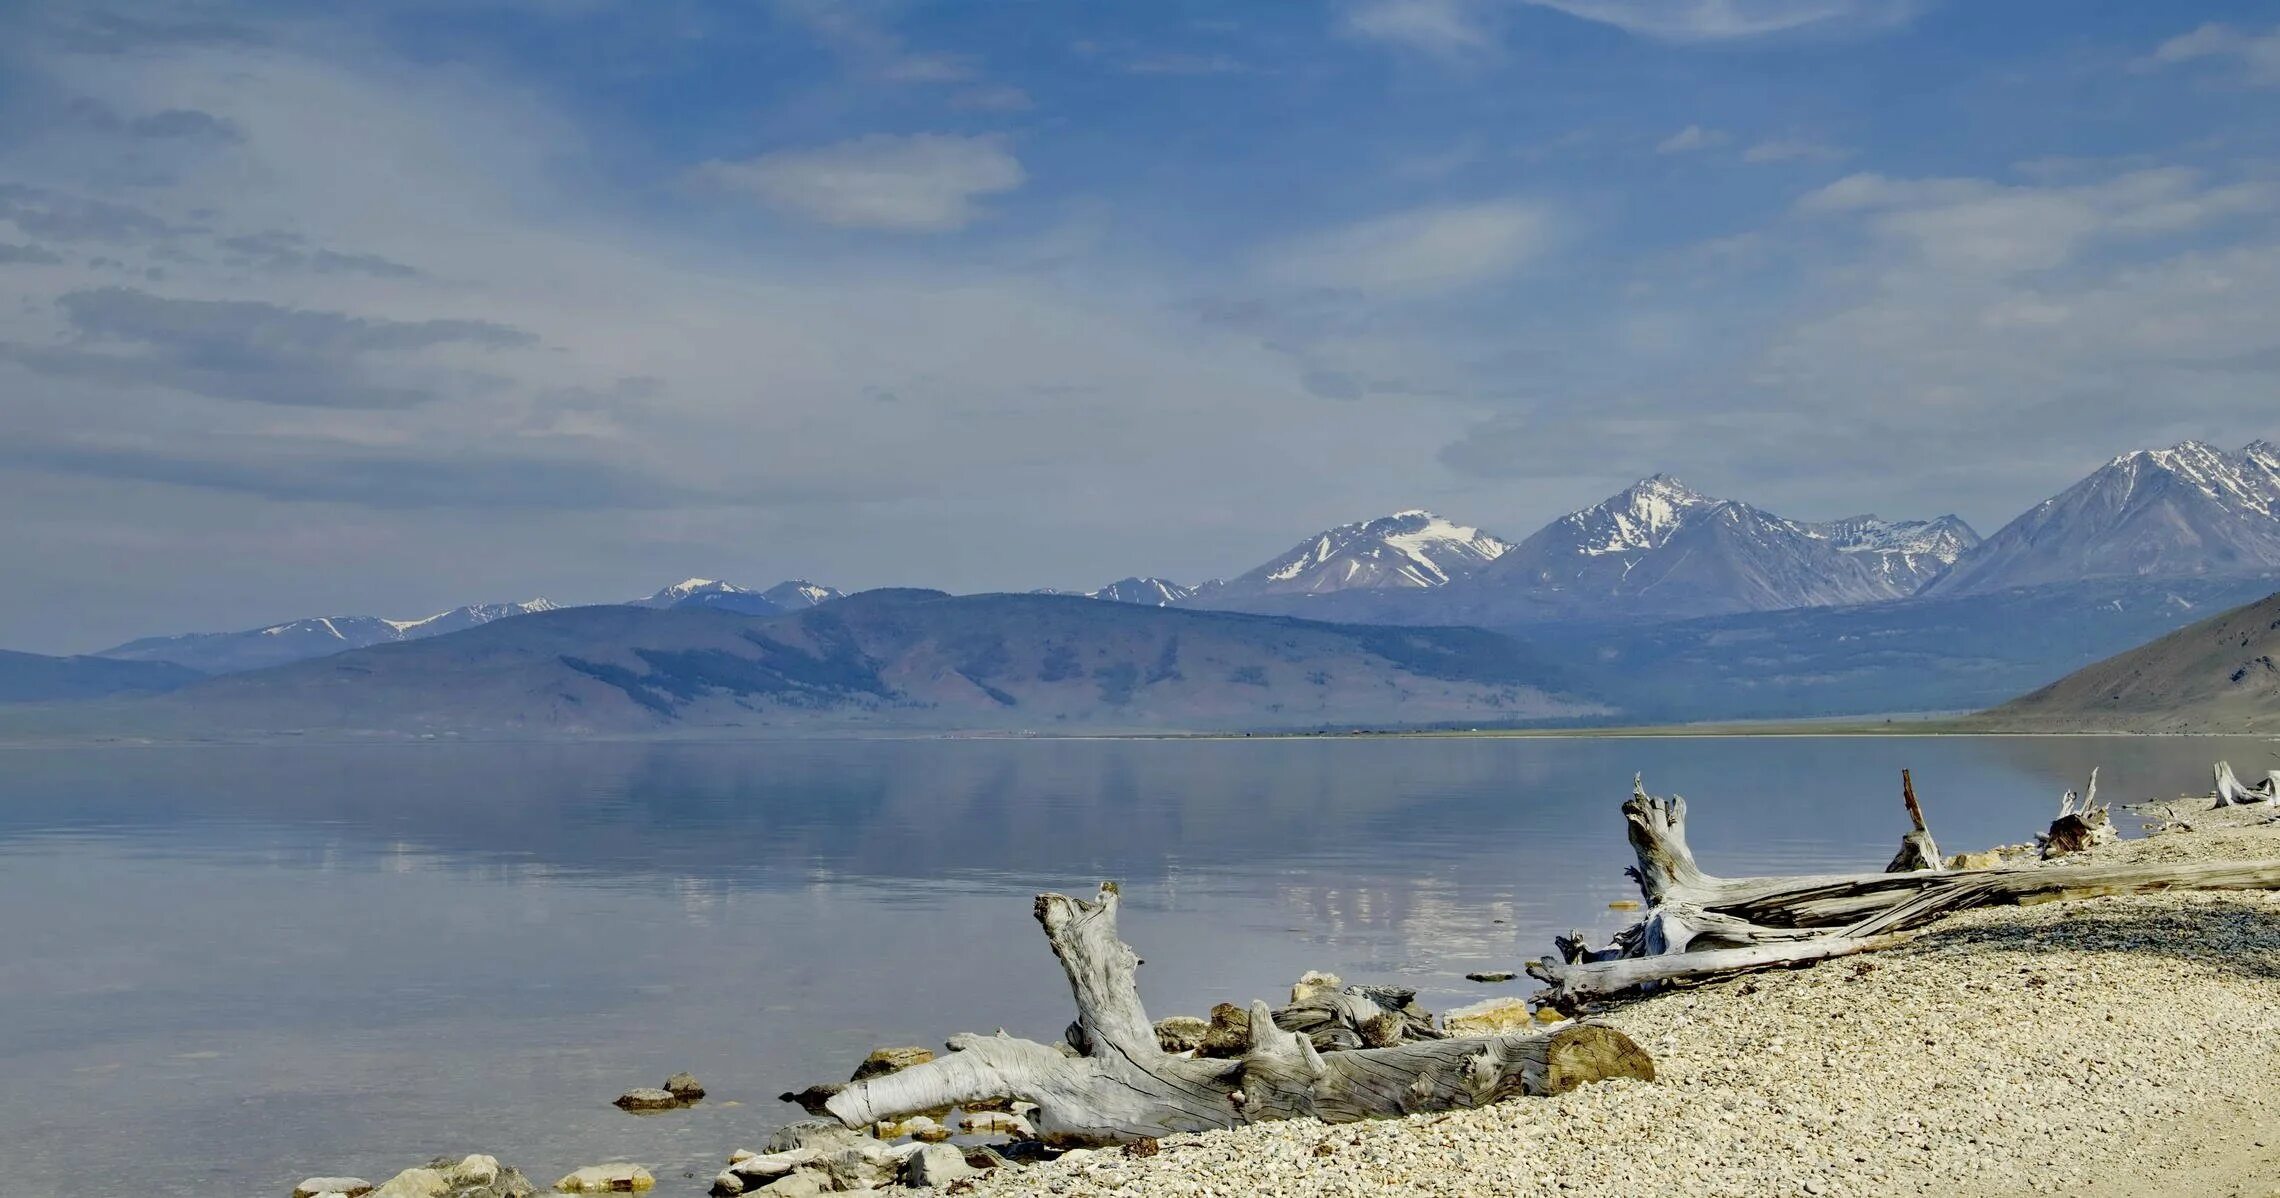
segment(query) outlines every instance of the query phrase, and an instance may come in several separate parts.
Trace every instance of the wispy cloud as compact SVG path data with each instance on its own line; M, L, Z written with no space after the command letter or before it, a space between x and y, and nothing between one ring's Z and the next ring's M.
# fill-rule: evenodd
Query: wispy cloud
M0 355L42 374L120 384L165 387L214 398L304 407L397 408L436 399L446 371L421 367L419 351L455 344L494 349L532 345L530 333L491 321L458 319L402 321L292 308L259 301L177 299L119 286L69 292L56 301L79 339L65 346L0 346Z
M1685 153L1709 149L1723 144L1730 139L1726 132L1690 124L1657 144L1655 152L1663 154Z
M1829 162L1840 161L1850 156L1850 151L1813 140L1800 138L1770 138L1755 143L1743 152L1743 162L1754 164L1767 164L1796 161Z
M1970 178L1896 179L1873 173L1853 174L1806 195L1798 203L1799 212L1815 215L1854 214L1864 216L1875 233L1912 248L1928 262L1945 269L2002 275L2053 268L2070 262L2082 247L2096 239L2156 237L2193 230L2226 218L2280 209L2280 184L2250 181L2210 186L2194 170L2165 168L2128 173L2098 182L2068 187L2007 186Z
M1384 293L1432 294L1476 285L1507 277L1546 250L1551 242L1553 222L1543 206L1523 201L1495 201L1474 204L1420 208L1379 217L1288 242L1267 257L1266 272L1273 280L1289 285Z
M1167 53L1141 56L1122 63L1122 68L1127 74L1142 75L1188 75L1193 76L1238 73L1244 69L1242 62L1226 54Z
M1441 58L1466 58L1493 52L1497 43L1483 6L1476 0L1362 0L1345 11L1340 27L1349 35Z
M953 107L966 110L989 112L1009 112L1024 111L1033 107L1033 101L1028 92L1019 87L1000 84L985 84L958 90L950 95Z
M2235 62L2242 68L2248 81L2259 86L2280 86L2280 25L2268 33L2259 34L2212 22L2165 41L2138 65L2144 68L2155 68L2202 60L2222 60Z
M1522 0L1529 4L1551 9L1582 19L1607 24L1640 36L1679 42L1706 42L1753 38L1805 30L1872 30L1905 24L1923 5L1916 0Z
M1001 138L920 133L906 136L873 135L819 148L781 151L739 161L711 161L697 168L695 178L714 186L751 196L785 212L828 225L912 233L938 233L959 230L981 216L980 198L1012 191L1026 182L1026 172Z

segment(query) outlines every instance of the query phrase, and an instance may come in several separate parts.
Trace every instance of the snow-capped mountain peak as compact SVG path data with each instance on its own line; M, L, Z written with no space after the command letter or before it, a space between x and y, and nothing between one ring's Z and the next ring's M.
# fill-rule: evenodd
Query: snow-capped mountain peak
M1332 528L1307 539L1282 556L1230 582L1226 589L1237 593L1270 594L1320 593L1353 589L1434 588L1467 575L1507 552L1512 544L1476 528L1457 524L1424 509L1410 509L1383 517Z
M717 580L698 577L691 577L665 587L646 597L630 601L630 605L660 608L667 608L695 596L704 595L739 595L756 593L749 588Z
M1156 577L1148 576L1121 579L1097 590L1086 593L1089 598L1151 606L1169 606L1194 594L1196 589Z
M382 620L407 640L476 626L507 617L557 610L562 606L543 597L521 602L467 605L410 621Z
M1579 551L1589 555L1624 553L1658 548L1694 514L1723 502L1703 495L1669 474L1658 473L1636 483L1602 503L1562 518L1577 534Z
M761 597L788 611L803 609L845 596L836 588L813 583L803 579L795 579L782 582L760 593Z
M1933 585L1935 593L1960 594L2094 578L2245 574L2280 569L2280 450L2267 441L2253 441L2235 454L2189 439L2167 447L2126 452L2006 525Z

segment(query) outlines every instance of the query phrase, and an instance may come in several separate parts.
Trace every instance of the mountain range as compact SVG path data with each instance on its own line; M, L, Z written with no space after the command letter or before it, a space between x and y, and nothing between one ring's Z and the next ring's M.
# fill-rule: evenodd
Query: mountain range
M411 621L368 616L313 617L236 632L198 633L143 638L100 651L91 657L124 662L166 663L203 674L225 674L270 667L381 644L424 639L508 618L561 609L562 605L540 598L516 603L470 604ZM653 609L680 606L715 607L750 615L766 615L807 608L841 595L838 590L799 580L787 581L762 592L715 580L690 578L628 603Z
M1031 596L1077 607L1033 609L1002 601L959 610L965 623L1092 610L1095 623L1063 613L1072 646L1103 649L1135 628L1114 610L1153 610L1159 619L1225 612L1397 629L1487 628L1475 651L1525 657L1553 673L1499 681L1558 695L1560 712L1589 707L1654 721L1970 708L1998 701L2280 586L2280 451L2262 441L2231 453L2190 442L2120 455L1983 541L1961 518L1796 520L1696 491L1668 475L1654 475L1515 542L1419 509L1327 529L1242 575L1193 586L1137 575L1079 595ZM0 702L60 701L187 688L200 697L232 693L198 679L337 657L346 662L428 641L507 645L528 619L559 616L552 602L466 606L416 620L318 617L237 632L146 638L79 659L0 654ZM1217 720L1228 696L1248 700L1264 723L1284 726L1302 710L1325 721L1387 722L1447 709L1400 699L1405 687L1390 683L1376 716L1352 692L1332 703L1305 686L1285 694L1244 685L1208 700L1191 694L1158 707L1090 713L991 682L1018 702L1018 716L987 708L993 727L1047 710L1056 724L1111 717L1153 727L1179 709ZM681 612L758 621L838 610L856 597L800 580L761 590L695 577L596 613ZM963 709L931 688L896 685L868 719L935 719ZM1244 625L1253 652L1295 665L1304 653L1275 646L1287 622ZM864 649L865 659L893 664L906 650L881 641ZM1523 704L1477 712L1484 723L1514 720ZM573 656L635 668L598 650ZM845 695L824 706L847 716Z
M449 636L378 645L290 665L211 678L164 696L30 712L34 727L90 726L133 735L529 736L761 734L812 729L1097 729L1308 728L1364 722L1536 721L1606 717L1611 708L1563 693L1558 672L1511 639L1479 630L1339 626L1281 618L1098 602L1081 596L987 595L956 597L930 590L871 591L791 613L760 617L689 606L603 605L540 613Z

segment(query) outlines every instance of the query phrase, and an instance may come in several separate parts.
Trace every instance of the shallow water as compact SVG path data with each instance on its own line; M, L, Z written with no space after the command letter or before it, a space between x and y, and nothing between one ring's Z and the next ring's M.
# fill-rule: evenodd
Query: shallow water
M491 1151L544 1183L575 1166L621 1156L651 1164L665 1193L700 1193L727 1153L801 1113L771 1096L845 1074L869 1047L997 1028L1048 1039L1070 1018L1066 987L1028 915L1029 894L1119 879L1151 1013L1201 1013L1215 1001L1279 996L1308 967L1418 987L1434 1010L1526 986L1478 987L1464 972L1515 968L1569 927L1613 931L1628 856L1616 807L1639 769L1655 791L1687 794L1694 845L1708 869L1731 873L1882 867L1903 831L1897 772L1911 766L1937 838L1951 852L2026 838L2095 764L2115 801L2206 790L2211 759L2269 767L2280 744L2260 739L1835 737L1703 739L1355 739L1216 741L825 741L747 745L421 746L0 750L0 1192L56 1196L278 1194L309 1173L385 1176L434 1154ZM691 1111L636 1119L607 1100L686 1067L713 1092Z

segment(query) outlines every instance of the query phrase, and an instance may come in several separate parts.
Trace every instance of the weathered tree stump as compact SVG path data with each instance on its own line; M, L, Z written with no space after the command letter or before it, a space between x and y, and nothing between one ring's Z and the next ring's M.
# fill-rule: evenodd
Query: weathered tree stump
M1912 783L1911 771L1902 769L1903 802L1912 823L1912 830L1904 836L1899 851L1886 868L1887 873L1940 869L1942 865L1942 857L1929 831Z
M2270 802L2280 799L2280 770L2271 771L2266 779L2253 787L2240 782L2229 762L2219 761L2213 767L2215 781L2214 806L2219 808L2232 805L2245 805Z
M853 1083L824 1104L831 1115L850 1128L979 1100L1009 1098L1037 1104L1033 1122L1041 1138L1063 1144L1131 1142L1173 1134L1305 1116L1336 1122L1478 1106L1516 1095L1555 1094L1607 1076L1653 1079L1652 1063L1642 1049L1613 1028L1577 1022L1542 1032L1422 1041L1348 1051L1318 1052L1308 1038L1278 1026L1267 1004L1255 1001L1248 1012L1248 1047L1238 1059L1191 1058L1164 1053L1139 1000L1134 977L1140 960L1117 935L1118 891L1108 883L1090 901L1050 893L1037 896L1034 913L1070 982L1079 1015L1069 1035L1078 1055L1003 1034L955 1036L945 1057L889 1075Z

